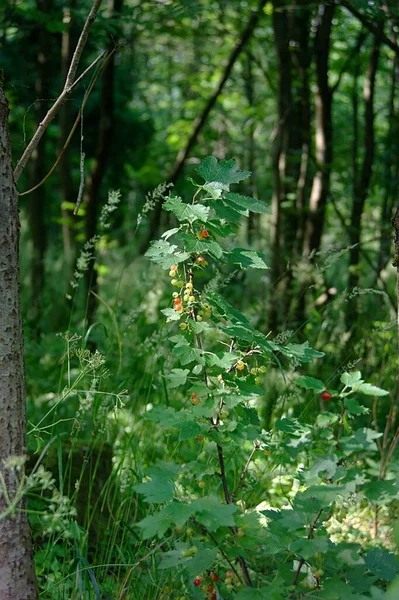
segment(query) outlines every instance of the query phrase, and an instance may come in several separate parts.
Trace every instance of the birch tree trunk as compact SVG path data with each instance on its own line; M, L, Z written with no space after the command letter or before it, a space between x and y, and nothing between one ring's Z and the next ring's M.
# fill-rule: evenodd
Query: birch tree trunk
M3 91L0 87L0 281L0 596L1 600L34 600L38 598L36 588L33 557L27 513L18 509L24 508L19 505L5 517L6 512L13 500L18 486L18 472L6 465L10 458L23 456L25 452L25 389L22 324L19 293L19 221L17 203L17 193L14 181L8 127L8 105Z

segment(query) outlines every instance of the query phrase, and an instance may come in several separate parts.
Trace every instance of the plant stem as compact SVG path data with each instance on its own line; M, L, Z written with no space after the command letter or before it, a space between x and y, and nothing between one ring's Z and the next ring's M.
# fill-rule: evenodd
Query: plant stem
M293 584L292 584L294 588L291 592L289 597L292 598L294 594L295 590L301 571L302 568L305 562L305 561L302 557L300 560L294 577ZM322 507L318 512L310 527L307 538L309 540L313 538L313 533L316 526L319 518L323 511Z

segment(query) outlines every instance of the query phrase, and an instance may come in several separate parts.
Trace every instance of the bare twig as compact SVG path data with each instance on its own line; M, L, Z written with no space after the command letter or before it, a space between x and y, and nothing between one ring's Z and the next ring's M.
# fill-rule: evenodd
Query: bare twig
M384 33L381 28L379 23L375 21L371 21L358 10L357 10L349 0L339 0L339 4L350 12L364 25L378 40L382 42L390 48L397 54L399 55L399 46L387 36Z
M111 55L110 53L93 79L88 89L85 94L81 107L75 121L67 138L55 162L43 179L30 189L20 193L17 195L22 196L27 195L39 188L50 177L57 167L67 149L79 122L83 117L83 112L92 90L99 76ZM73 86L74 87L90 69L94 67L104 55L103 52L85 71L75 82Z
M256 451L259 449L259 442L255 440L253 448L244 467L242 472L241 473L239 481L236 487L232 493L231 497L233 501L235 497L240 488L241 488L250 464Z
M93 5L87 18L73 55L63 90L53 105L49 110L43 120L39 124L37 129L30 142L26 148L14 171L14 180L17 182L31 156L44 134L49 124L54 118L57 112L72 91L75 77L78 66L84 47L86 43L89 31L93 23L102 2L102 0L94 0Z

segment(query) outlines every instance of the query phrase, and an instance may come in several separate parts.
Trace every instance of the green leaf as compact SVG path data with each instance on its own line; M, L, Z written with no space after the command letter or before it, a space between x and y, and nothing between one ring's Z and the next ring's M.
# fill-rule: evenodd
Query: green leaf
M148 516L143 519L136 525L142 529L142 531L144 540L149 539L155 536L162 538L167 530L170 526L170 520L167 516L159 512L152 515Z
M357 392L359 392L366 395L377 396L384 396L389 394L389 392L371 384L367 383L361 383L358 385L354 386Z
M374 548L364 556L365 563L369 571L381 579L388 581L392 581L399 572L399 560L395 555L382 548Z
M341 376L340 380L345 386L352 387L361 381L361 372L359 371L354 371L356 372L348 373L343 373Z
M223 190L228 190L230 184L237 183L249 177L251 173L247 171L242 171L238 169L237 163L233 160L226 160L218 161L214 156L208 156L201 163L201 165L196 169L199 174L207 183L212 182L216 182L220 183Z
M134 487L135 491L145 496L145 502L149 503L160 504L171 500L174 494L175 487L173 483L162 477L155 477L150 481L139 484Z
M152 243L145 255L147 257L152 261L159 265L162 269L167 269L174 264L182 262L186 260L190 257L189 253L181 251L176 245L171 245L167 240L157 240Z
M225 195L224 200L230 207L232 202L233 206L237 206L256 213L263 213L267 214L270 213L270 209L265 203L248 196L243 196L237 193L229 193Z
M211 326L205 321L200 322L192 320L193 319L188 319L188 323L190 328L193 332L193 333L198 334L202 333L211 329Z
M221 246L216 242L211 240L199 240L191 235L186 234L182 234L181 237L185 245L186 250L191 253L199 253L203 254L206 253L210 254L213 258L218 259L222 258L223 254L223 250Z
M294 381L295 385L305 389L311 389L317 392L321 392L326 389L325 385L322 381L312 377L308 376L300 376Z
M301 344L289 344L280 348L281 352L286 355L297 359L302 363L308 363L313 361L313 359L323 357L325 353L317 351L310 347L308 342Z
M193 439L201 433L201 427L194 421L186 421L180 422L175 422L175 428L180 430L179 441L183 441L189 439Z
M222 526L231 527L235 525L234 515L237 511L238 507L231 504L221 504L220 498L210 496L194 500L192 504L195 510L197 520L205 526L209 531L213 532Z
M368 482L362 488L363 493L367 499L373 502L378 502L380 505L385 503L398 496L399 492L397 485L395 480L387 480L389 481L381 480L376 481Z
M232 364L236 362L239 356L234 353L224 352L226 353L219 353L218 355L210 353L206 355L206 361L209 366L216 366L222 369L229 369L232 365Z
M235 600L282 600L288 596L280 594L280 590L275 590L275 594L273 588L273 583L270 586L258 588L245 588L239 591L237 595L235 596Z
M172 228L163 233L163 234L160 236L166 240L168 239L180 231L180 228Z
M382 433L378 433L371 429L367 428L361 428L356 431L354 435L350 437L346 437L341 439L341 444L345 454L349 455L355 452L364 451L373 452L377 450L377 446L374 440L382 436Z
M157 464L150 468L147 472L151 479L150 481L136 485L134 488L136 492L143 494L147 503L159 504L167 502L173 498L175 486L174 481L176 480L180 470L180 466L173 463L158 462Z
M167 317L166 321L168 324L168 322L180 320L181 316L180 312L179 312L172 308L166 308L161 310L161 313L165 315Z
M225 255L228 261L241 266L241 268L246 268L267 269L269 268L264 261L261 255L256 252L238 248L236 248L230 252L226 252Z
M176 368L172 369L170 374L165 377L168 381L167 387L173 389L185 384L187 379L187 377L190 371L187 369L183 369Z
M185 221L192 223L197 220L204 222L208 220L210 208L200 204L190 204L184 203L180 197L169 196L163 206L164 209L173 213L179 221Z
M178 357L180 362L183 366L195 361L201 364L205 364L205 359L203 355L203 351L198 348L184 345L179 346L175 346L173 350Z
M349 414L355 415L366 414L370 412L368 408L361 405L359 403L356 399L347 397L344 400L344 404L346 409Z

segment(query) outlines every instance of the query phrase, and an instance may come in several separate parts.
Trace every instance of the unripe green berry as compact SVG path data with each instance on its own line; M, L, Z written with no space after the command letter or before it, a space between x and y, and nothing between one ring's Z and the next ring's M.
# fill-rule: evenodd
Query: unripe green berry
M262 379L260 377L256 377L255 379L255 383L256 385L260 385L262 383Z
M189 301L191 302L195 302L195 296L191 295L190 297L189 295Z
M267 370L266 366L262 366L260 367L259 368L259 372L263 374L265 374Z
M173 292L172 297L175 298L179 297L179 293L177 292Z
M177 286L178 282L178 281L177 279L173 279L172 278L171 283L173 286Z
M182 322L179 326L179 328L182 330L186 330L188 326L187 324L183 322L183 324Z
M197 322L201 322L203 319L204 318L200 315L197 315L197 319L196 317Z
M182 288L184 287L184 282L180 280L178 282L177 280L176 286L181 289Z

